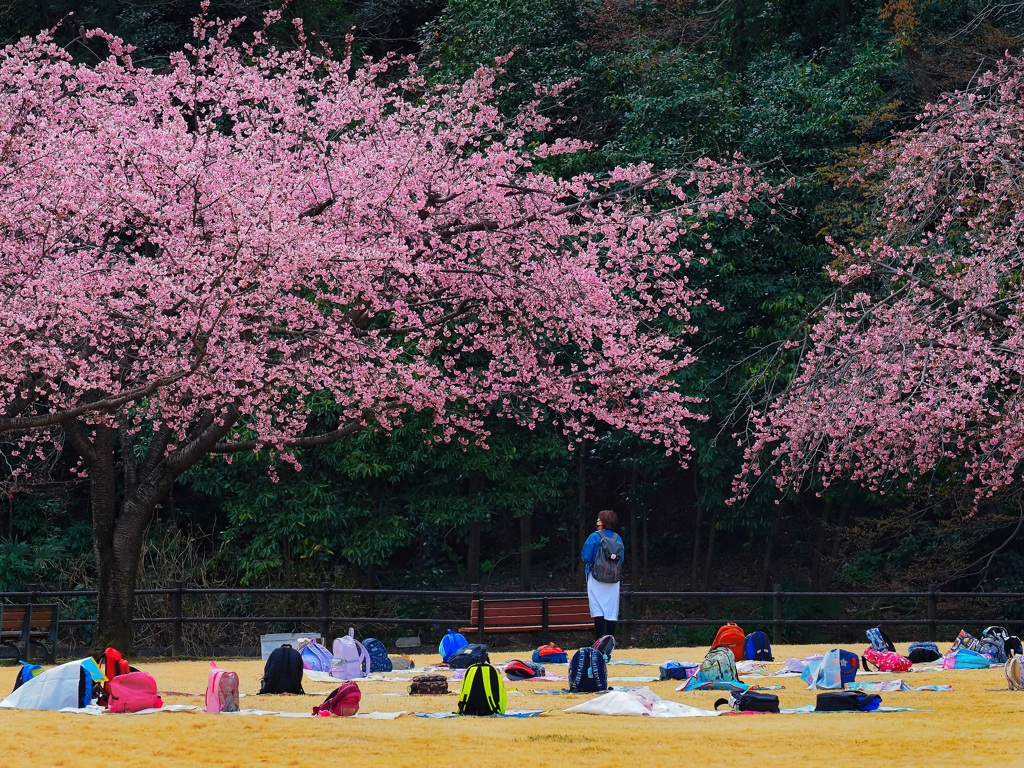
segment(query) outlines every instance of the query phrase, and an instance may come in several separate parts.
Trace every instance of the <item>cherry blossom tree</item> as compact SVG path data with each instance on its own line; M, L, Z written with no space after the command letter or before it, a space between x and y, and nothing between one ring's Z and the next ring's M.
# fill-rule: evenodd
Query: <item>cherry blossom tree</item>
M588 437L599 423L630 431L685 459L695 398L679 390L672 376L695 359L686 345L690 307L707 299L687 283L688 244L710 248L705 222L749 221L751 204L779 195L738 159L721 164L705 160L666 174L644 165L616 169L606 176L560 178L539 170L554 157L587 150L575 141L553 138L541 105L562 90L541 91L509 119L496 108L498 68L482 68L463 84L431 86L410 61L354 62L272 47L261 33L241 46L230 42L237 24L197 19L196 41L159 72L135 66L124 42L96 31L110 56L92 67L77 64L45 34L0 51L0 330L0 426L15 479L49 449L74 449L89 485L100 595L98 640L130 649L133 598L146 531L153 512L179 475L207 454L267 450L288 457L290 449L320 445L364 429L394 430L411 411L431 414L438 439L486 442L485 416L498 414L527 426L553 418L572 442Z
M780 489L800 489L846 476L875 491L933 475L971 489L975 504L1018 481L1024 452L1024 287L1024 58L1008 56L969 90L948 95L924 110L917 128L896 138L856 180L883 179L878 219L881 234L857 249L834 244L835 261L829 272L839 288L817 314L805 340L789 346L800 351L796 378L752 418L744 471L734 486L742 497L757 477L769 474Z

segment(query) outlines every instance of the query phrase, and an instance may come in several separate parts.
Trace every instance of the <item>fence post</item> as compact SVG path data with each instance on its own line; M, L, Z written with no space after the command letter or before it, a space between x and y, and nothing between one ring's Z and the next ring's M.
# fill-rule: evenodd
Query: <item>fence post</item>
M630 641L632 637L631 613L630 584L624 581L621 586L620 603L620 612L623 623L623 640Z
M320 585L321 589L320 596L320 632L324 645L329 648L331 641L331 624L330 620L331 614L331 588L330 583L326 581L322 581Z
M545 595L542 599L542 625L541 640L542 644L547 644L549 641L549 598Z
M471 584L471 590L478 606L477 621L477 634L479 643L484 643L485 637L485 602L483 596L482 589L480 584Z
M782 585L776 582L773 587L773 636L772 640L773 644L778 645L782 644L783 616Z
M39 588L37 583L30 583L28 586L29 595L28 604L26 608L26 615L25 628L30 627L32 620L33 605L37 603L39 599L37 593ZM24 638L25 650L25 661L31 661L33 657L32 654L32 643L29 634L25 634Z
M928 641L933 642L937 641L937 602L938 598L937 591L937 585L931 583L928 587L928 593L927 616L928 621L927 636Z
M182 631L183 627L183 583L180 581L175 581L173 585L174 592L171 595L171 615L173 619L172 628L171 655L173 659L179 659L183 653Z

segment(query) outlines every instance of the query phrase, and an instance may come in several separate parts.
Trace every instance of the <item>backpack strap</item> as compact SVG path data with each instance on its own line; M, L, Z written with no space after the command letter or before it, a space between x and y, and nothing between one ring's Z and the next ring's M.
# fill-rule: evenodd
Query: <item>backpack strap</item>
M871 671L871 666L869 663L865 654L861 656L861 661L865 672ZM876 667L875 671L879 671L877 667Z

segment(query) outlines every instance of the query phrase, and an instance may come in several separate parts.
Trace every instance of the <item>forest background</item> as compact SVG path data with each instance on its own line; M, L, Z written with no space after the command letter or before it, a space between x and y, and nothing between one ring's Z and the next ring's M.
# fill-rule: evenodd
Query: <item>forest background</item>
M386 437L368 430L300 456L302 471L258 453L233 459L207 458L176 482L150 525L141 586L313 586L326 579L339 586L434 589L481 583L491 588L579 588L582 584L578 552L599 508L616 509L627 545L627 577L634 589L764 589L777 582L788 589L921 588L1016 590L1024 587L1020 489L1012 486L979 505L954 475L936 471L909 490L894 485L881 494L842 481L781 495L772 483L760 483L742 503L727 504L744 457L734 435L746 428L749 413L793 374L794 359L777 353L781 342L800 336L818 303L834 289L824 271L835 256L825 236L847 242L870 236L879 225L870 188L846 186L849 170L899 131L912 127L919 110L945 92L967 87L1008 51L1019 52L1024 31L1024 4L977 0L644 1L594 0L292 0L283 13L305 19L307 30L339 52L351 31L358 52L377 58L393 51L440 64L429 75L445 81L468 77L477 66L514 51L506 70L508 108L532 95L532 83L575 82L560 131L594 145L575 172L606 170L618 164L647 161L666 167L700 155L723 158L739 152L775 183L791 179L784 216L760 217L750 229L730 231L690 277L722 306L695 309L697 362L682 370L684 388L701 399L706 421L690 425L694 451L686 467L631 435L606 429L597 439L571 448L555 428L524 429L495 418L488 449L423 440L424 423L413 421ZM0 592L27 588L89 589L95 581L87 486L72 474L70 455L43 481L12 488L0 510ZM82 62L95 55L78 31L99 26L136 46L135 61L158 68L188 41L199 3L174 0L17 1L0 2L0 43L56 26L56 37ZM231 0L209 4L212 16L258 20L276 2ZM294 28L282 24L276 44L287 46ZM76 618L91 618L95 607L81 600Z

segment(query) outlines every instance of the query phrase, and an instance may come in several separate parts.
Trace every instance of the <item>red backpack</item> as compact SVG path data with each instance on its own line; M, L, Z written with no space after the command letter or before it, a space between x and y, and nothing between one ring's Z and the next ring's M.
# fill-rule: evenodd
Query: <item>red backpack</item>
M340 716L353 716L358 712L361 696L361 692L357 684L353 681L347 681L329 694L322 704L312 707L312 715L327 716L333 715Z
M115 677L133 672L128 662L117 649L108 647L99 657L94 657L97 664L108 680L100 685L97 702L102 706L106 706L111 692L110 683Z
M744 657L743 653L746 636L742 628L734 623L728 623L719 629L712 644L712 647L723 646L732 651L735 660L740 662Z

